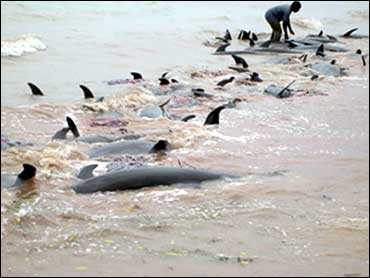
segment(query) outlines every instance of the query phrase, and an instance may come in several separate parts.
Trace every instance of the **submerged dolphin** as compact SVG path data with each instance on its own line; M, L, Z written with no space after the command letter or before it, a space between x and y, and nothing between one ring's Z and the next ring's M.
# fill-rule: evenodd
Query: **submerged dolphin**
M183 183L199 183L207 181L220 179L227 176L226 175L190 169L176 168L142 168L140 169L132 169L108 173L97 177L92 177L86 180L80 182L70 187L77 193L89 193L111 191L125 190L164 185L169 185Z
M153 119L154 118L158 118L166 116L167 114L164 108L170 101L170 99L164 103L158 106L152 106L146 107L140 111L140 112L139 116L143 118L149 118Z

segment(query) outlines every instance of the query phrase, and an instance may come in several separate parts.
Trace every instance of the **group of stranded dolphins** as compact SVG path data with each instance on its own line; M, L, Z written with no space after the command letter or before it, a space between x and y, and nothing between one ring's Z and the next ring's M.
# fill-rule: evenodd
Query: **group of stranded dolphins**
M225 178L231 178L236 176L220 173L191 169L160 167L150 167L113 171L97 176L93 176L93 171L99 165L93 164L87 166L80 170L78 177L82 180L69 188L78 193L88 193L134 189L162 185L168 185L190 183L198 183ZM213 46L218 47L214 55L231 55L237 65L228 68L240 74L248 73L249 75L245 80L249 82L263 82L258 73L250 72L248 63L241 57L236 55L249 54L302 54L298 58L302 63L306 63L308 56L304 51L315 50L315 56L326 58L325 50L344 53L347 49L331 44L338 42L337 37L326 35L322 32L316 35L310 35L300 40L288 40L283 43L276 44L269 41L258 43L258 37L254 32L241 30L238 36L238 40L249 41L249 48L238 51L226 51L233 39L228 29L223 37L217 37ZM170 150L171 146L167 140L160 140L156 142L140 140L141 135L129 134L118 136L105 135L81 136L76 124L71 117L66 117L67 126L56 132L52 138L54 140L65 140L69 132L73 133L74 140L90 143L106 143L105 145L89 149L85 153L91 158L103 157L107 155L120 154L138 155L143 154L162 153ZM36 168L29 164L23 164L23 170L19 175L2 174L1 181L2 188L17 189L27 186L27 182L33 179L36 174ZM343 69L337 66L335 60L322 59L322 61L305 65L313 70L311 80L317 79L319 74L335 76L343 75ZM289 85L283 86L269 85L264 92L279 98L286 98L294 95L294 90L290 89L296 80L293 80ZM218 125L221 111L227 108L231 108L239 99L235 99L235 101L218 107L207 116L204 125ZM162 105L149 107L141 111L140 116L151 118L165 115L165 107L169 101L165 101ZM166 72L159 78L160 86L176 85L180 83L175 79L169 79ZM96 98L90 89L84 85L80 85L86 99L94 99L98 102L104 102L104 97ZM193 97L212 97L202 89L192 87L190 91ZM360 39L369 37L355 34L357 28L350 31L339 37L349 39ZM33 83L28 83L33 95L38 96L44 96L43 92ZM235 81L235 77L231 77L217 83L218 88L222 88ZM143 79L141 73L131 73L135 82ZM366 66L366 57L360 49L355 53L360 55L364 66ZM196 117L195 115L188 115L180 120L186 122ZM120 81L111 81L108 85L120 84Z

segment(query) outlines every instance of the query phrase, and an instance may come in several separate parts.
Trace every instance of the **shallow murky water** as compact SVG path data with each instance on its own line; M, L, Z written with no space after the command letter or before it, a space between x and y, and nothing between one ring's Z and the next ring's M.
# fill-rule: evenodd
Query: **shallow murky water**
M138 118L138 111L145 106L161 104L172 95L155 96L150 91L158 91L157 80L149 75L147 83L112 86L102 85L105 78L99 79L99 91L107 97L102 103L82 101L80 95L69 100L53 96L40 99L22 94L21 101L1 107L1 133L8 139L30 143L34 146L9 148L1 152L2 173L18 173L25 162L37 166L37 176L24 191L1 190L1 276L77 275L82 276L178 276L182 275L221 276L298 276L368 276L369 262L369 90L368 67L363 67L358 56L352 54L359 48L368 53L368 39L343 41L343 45L351 50L347 53L329 53L330 60L335 58L340 66L348 68L348 77L322 77L317 82L301 74L307 71L303 64L275 65L267 63L269 56L251 57L250 66L262 76L264 82L248 86L232 84L219 91L214 85L226 76L244 76L226 69L233 63L230 57L209 56L213 49L200 46L211 62L207 66L188 64L177 68L172 74L182 82L206 89L215 98L200 100L193 106L180 105L174 100L166 110L174 118L196 113L197 118L187 123L167 118L149 120ZM204 183L200 186L189 185L163 186L123 192L77 195L66 187L78 181L75 175L80 168L93 162L85 152L94 145L78 142L70 137L65 141L50 141L51 136L64 125L65 115L72 115L83 135L116 132L123 127L129 132L152 132L145 139L153 140L167 139L174 148L166 155L143 155L136 159L152 166L190 167L237 174L240 178ZM269 84L284 85L297 78L296 89L321 91L322 95L306 96L278 99L262 93ZM246 100L233 109L222 111L219 127L203 127L204 119L212 109L237 97ZM119 126L97 125L98 110L119 112L123 115ZM191 78L192 73L210 69L225 72L218 77ZM13 61L2 57L2 73ZM14 86L4 77L1 89ZM9 79L20 80L19 74L11 73ZM110 162L112 158L104 158L98 162ZM38 53L24 57L32 60ZM368 22L368 13L362 20Z

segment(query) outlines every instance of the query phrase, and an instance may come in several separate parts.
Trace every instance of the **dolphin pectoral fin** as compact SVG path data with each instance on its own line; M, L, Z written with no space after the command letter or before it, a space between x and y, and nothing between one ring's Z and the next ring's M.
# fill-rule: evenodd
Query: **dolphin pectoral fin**
M224 106L220 106L214 110L208 115L204 124L205 125L215 125L219 124L219 117L222 110L226 109L226 107Z
M140 73L134 72L129 73L132 75L134 80L139 80L143 79L142 75Z
M366 57L367 56L363 55L361 56L362 60L363 66L367 66Z
M334 41L338 41L339 40L335 37L331 35L327 35L328 38Z
M160 105L159 104L160 109L164 112L164 108L171 100L172 99L168 99L167 101Z
M285 87L277 96L277 98L283 98L284 96L284 92L290 88L296 81L297 80L293 80L290 84Z
M192 119L196 118L196 116L194 115L190 115L185 117L180 121L187 122Z
M93 165L89 165L82 168L77 175L78 178L81 179L85 180L95 176L93 174L94 169L99 165L97 164L91 164Z
M291 41L286 41L286 43L287 43L289 48L294 48L298 47L298 45Z
M40 89L34 84L29 82L30 83L27 83L31 90L33 95L41 96L45 96L44 95Z
M90 99L95 97L94 96L90 89L87 87L83 85L80 85L80 87L82 90L84 94L84 98L86 99Z
M355 28L350 30L349 31L342 35L342 37L348 38L352 36L351 35L355 32L358 31L359 28Z
M62 140L66 139L66 137L67 133L71 130L70 129L69 127L65 128L64 128L56 132L54 136L53 135L52 140L58 139Z
M218 49L217 47L216 53L219 52L225 52L226 48L231 45L228 43L223 45L221 45Z
M66 117L66 118L68 125L69 129L71 130L73 134L76 138L80 136L80 134L76 125L73 120L69 117Z
M164 72L161 76L161 78L166 78L166 76L170 73L168 72Z
M250 70L246 68L232 67L227 67L230 69L239 73L245 73L250 72Z
M223 42L224 43L228 43L228 40L224 39L226 38L216 37L216 40L219 40Z
M266 41L259 46L265 48L271 47L270 46L272 42L273 41L269 40L267 41Z
M35 177L36 173L36 168L34 166L25 163L24 165L23 163L23 170L18 176L18 178L24 181L27 180L29 180Z

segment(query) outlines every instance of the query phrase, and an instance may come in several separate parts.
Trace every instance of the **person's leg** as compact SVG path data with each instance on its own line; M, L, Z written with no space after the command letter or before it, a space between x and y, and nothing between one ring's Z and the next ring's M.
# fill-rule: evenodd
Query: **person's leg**
M270 25L272 29L271 39L269 39L273 42L279 42L281 38L282 34L282 30L279 21L272 17L268 16L266 16L266 19L267 21Z
M274 23L274 19L268 14L266 14L265 17L266 20L269 24L272 30L271 36L270 39L272 42L275 36Z
M282 30L280 22L279 24L278 22L275 26L275 31L274 31L276 35L274 42L280 42L281 40L282 34Z

